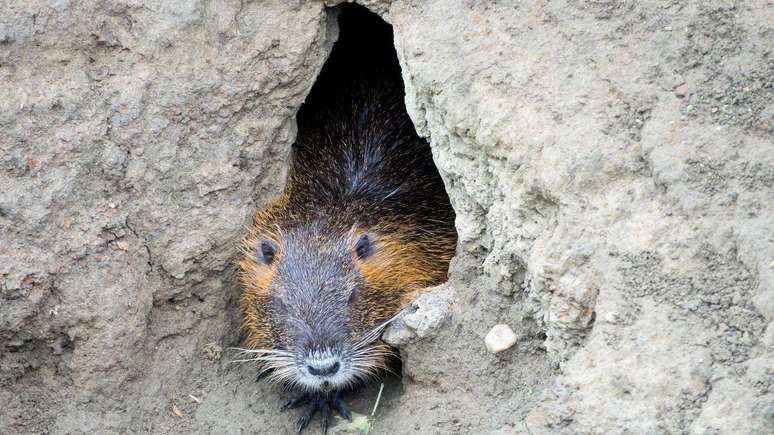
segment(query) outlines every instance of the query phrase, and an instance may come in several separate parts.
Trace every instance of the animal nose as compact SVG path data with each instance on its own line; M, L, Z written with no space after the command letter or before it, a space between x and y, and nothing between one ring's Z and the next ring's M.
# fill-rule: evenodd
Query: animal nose
M309 373L316 376L329 376L333 375L337 373L340 367L338 360L333 362L315 363L309 363L307 366Z

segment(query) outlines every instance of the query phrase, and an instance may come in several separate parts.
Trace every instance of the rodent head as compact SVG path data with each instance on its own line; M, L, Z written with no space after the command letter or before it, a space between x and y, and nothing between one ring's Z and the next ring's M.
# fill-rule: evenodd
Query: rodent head
M312 390L340 389L371 376L387 366L390 348L378 340L382 326L398 312L412 292L436 278L421 270L424 263L412 242L400 238L394 230L338 225L320 221L283 227L259 216L265 225L257 224L245 242L245 255L241 261L243 292L241 301L248 344L259 360L272 370L274 378Z

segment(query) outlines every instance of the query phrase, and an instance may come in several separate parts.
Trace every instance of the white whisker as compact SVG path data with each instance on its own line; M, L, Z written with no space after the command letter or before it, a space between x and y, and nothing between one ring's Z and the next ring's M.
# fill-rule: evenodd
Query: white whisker
M259 353L264 354L271 354L291 356L294 355L290 352L285 350L275 349L248 349L232 347L228 350L234 350L238 351L242 353L251 354L255 354Z

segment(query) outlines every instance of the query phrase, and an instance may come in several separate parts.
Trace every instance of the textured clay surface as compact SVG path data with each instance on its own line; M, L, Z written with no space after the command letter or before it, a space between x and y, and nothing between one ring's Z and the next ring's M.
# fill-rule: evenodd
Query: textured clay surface
M563 1L547 2L422 0L362 1L392 24L406 87L406 105L419 133L428 137L455 210L460 241L447 284L423 294L385 338L400 345L404 360L402 379L388 379L370 433L764 433L774 427L774 40L774 6L768 1ZM278 412L284 395L275 387L254 381L254 366L232 363L239 340L235 266L238 243L254 210L282 191L297 113L338 34L330 2L172 0L31 1L0 0L0 404L0 433L283 433L292 431L292 416ZM483 337L496 324L508 324L517 334L517 345L496 355L487 352ZM353 409L370 415L378 385L354 397Z

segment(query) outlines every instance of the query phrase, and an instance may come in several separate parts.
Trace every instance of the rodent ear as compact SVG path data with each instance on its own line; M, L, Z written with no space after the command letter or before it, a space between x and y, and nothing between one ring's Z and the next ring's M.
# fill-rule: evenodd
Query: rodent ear
M257 250L257 255L259 259L265 264L271 264L274 259L276 253L277 247L273 241L269 240L262 240Z
M354 249L357 256L361 259L367 258L369 256L373 253L373 245L371 239L368 234L363 233L359 236L355 243Z

